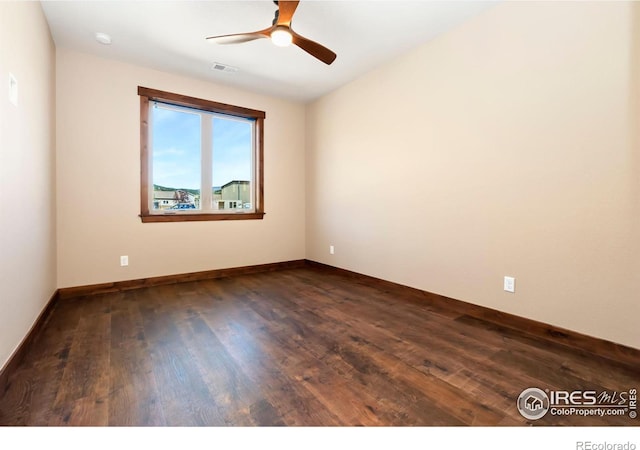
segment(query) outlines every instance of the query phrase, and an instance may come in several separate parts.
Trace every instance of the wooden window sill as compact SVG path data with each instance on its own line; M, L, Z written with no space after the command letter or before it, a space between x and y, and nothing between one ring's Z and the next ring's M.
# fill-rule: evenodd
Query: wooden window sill
M143 223L166 222L206 221L235 220L262 220L265 214L265 213L260 212L252 213L212 214L202 213L204 214L158 214L140 215L141 220Z

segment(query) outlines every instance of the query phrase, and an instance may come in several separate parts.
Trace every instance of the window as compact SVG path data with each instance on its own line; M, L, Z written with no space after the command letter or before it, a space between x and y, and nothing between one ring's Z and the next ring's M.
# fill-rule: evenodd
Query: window
M265 112L139 87L140 105L141 155L141 218L143 222L262 219L264 215L263 180L263 128Z

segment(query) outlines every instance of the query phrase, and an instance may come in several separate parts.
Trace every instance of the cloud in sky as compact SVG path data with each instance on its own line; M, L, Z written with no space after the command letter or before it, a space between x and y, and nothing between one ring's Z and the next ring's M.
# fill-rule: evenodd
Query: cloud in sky
M215 118L213 125L213 186L220 186L234 180L250 180L251 176L251 161L252 155L251 140L252 128L250 123L246 121L230 120Z
M161 107L153 109L153 143L153 183L168 187L196 189L200 189L201 177L201 116L190 111L176 110ZM212 151L213 167L212 166L213 186L220 186L234 180L251 180L252 141L252 125L249 121L222 118L217 116L213 118L213 149L204 149L204 151ZM202 120L211 120L212 116L205 116Z
M186 151L178 148L170 147L172 148L160 149L154 149L154 156L158 157L171 156L182 156L186 154Z

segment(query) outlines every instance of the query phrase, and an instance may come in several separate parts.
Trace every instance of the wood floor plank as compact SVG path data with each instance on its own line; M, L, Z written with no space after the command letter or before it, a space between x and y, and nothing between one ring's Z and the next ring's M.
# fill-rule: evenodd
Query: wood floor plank
M569 426L636 425L638 421L625 416L584 417L547 415L538 421L524 419L516 408L517 396L529 386L553 390L583 389L621 391L636 387L640 376L640 366L627 359L620 362L570 348L564 341L553 342L526 331L499 325L491 317L469 316L455 303L450 309L442 298L382 282L369 284L360 278L308 266L264 273L255 273L62 300L58 302L21 363L9 377L4 392L0 392L0 425L181 426L456 426L564 425Z
M32 347L18 370L12 377L5 393L0 393L0 424L7 423L18 425L30 425L45 426L49 421L51 412L57 393L78 323L85 311L84 302L75 300L67 302L58 302L46 325Z
M276 305L272 308L266 306L254 292L245 293L243 299L258 315L262 317L271 337L275 340L276 345L271 345L270 350L273 355L285 372L308 390L330 411L335 415L341 416L347 425L380 425L384 423L376 415L370 405L375 403L375 399L367 392L355 391L353 386L332 367L328 366L317 354L325 355L331 350L325 343L321 342L307 324L292 318L295 312L291 310L286 310L286 306ZM301 348L298 341L303 335L308 345L313 347L313 352L308 352L309 348ZM302 350L313 357L300 359L295 356ZM241 286L235 286L235 290L240 290ZM291 338L294 333L296 337L292 342ZM383 409L382 414L387 414Z
M176 316L180 308L175 302L179 297L176 286L168 285L159 290L147 289L135 292L143 320L144 333L149 344L153 372L158 388L161 405L163 409L166 426L216 426L225 424L224 418L220 414L210 393L199 371L193 364L192 358L181 336L180 327L185 325Z
M134 301L135 294L130 291L125 293L115 294L112 304L111 339L111 354L109 372L110 383L109 408L109 425L118 426L143 426L166 425L166 421L160 403L159 393L153 370L149 349L144 330L142 317L138 308L138 302Z
M109 380L108 376L110 352L110 325L111 321L110 306L111 299L107 296L99 296L87 300L87 310L78 323L73 342L69 351L68 362L64 370L63 374L48 424L57 426L64 425L108 425Z
M365 413L365 421L369 415L367 410L388 424L424 425L463 424L463 422L443 410L433 402L425 401L427 397L419 394L413 385L393 376L393 371L377 365L370 354L379 350L372 347L364 348L368 343L359 339L353 339L350 328L341 327L341 323L334 321L315 325L319 328L314 332L305 325L316 320L313 313L292 306L290 301L281 296L276 301L289 311L290 318L280 321L281 330L274 333L280 338L282 345L286 345L293 331L287 328L288 322L295 323L296 342L304 351L316 356L318 363L303 369L299 379L318 396L322 397L329 392L338 397L345 395L345 389L351 389L356 385L360 394L360 400L354 399L342 407L348 408L354 407ZM259 298L248 294L247 298L253 299L253 308L265 314ZM318 367L328 367L333 370L331 376L326 373L318 373ZM352 414L350 420L360 420ZM375 407L383 403L385 408ZM346 411L339 411L343 416ZM313 379L316 383L310 384Z
M263 422L255 422L253 405L259 405L258 421L266 418L267 405L260 393L241 370L224 346L199 314L193 313L187 320L189 328L183 335L183 339L203 380L207 386L210 394L220 415L223 419L225 425L249 426L254 425L267 425Z
M233 304L232 308L223 307L205 311L204 318L227 350L237 362L243 371L271 404L279 411L285 425L307 426L321 423L327 425L343 425L341 421L329 411L307 390L295 380L289 377L283 367L282 355L273 353L272 336L268 334L266 325L261 317L237 299L243 294L236 291L226 292L221 285L226 283L207 283L211 294L217 301L216 307L226 304ZM296 356L289 355L288 360Z

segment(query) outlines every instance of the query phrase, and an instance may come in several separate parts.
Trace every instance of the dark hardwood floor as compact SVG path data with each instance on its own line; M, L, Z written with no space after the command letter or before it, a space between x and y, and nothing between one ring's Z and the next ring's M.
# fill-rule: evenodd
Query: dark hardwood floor
M445 426L470 425L638 425L638 421L625 416L589 417L547 415L538 421L527 421L516 410L516 399L524 389L623 391L640 387L640 365L631 367L584 353L442 307L408 290L387 288L314 267L293 269L60 300L0 397L0 425L270 426L287 425Z

